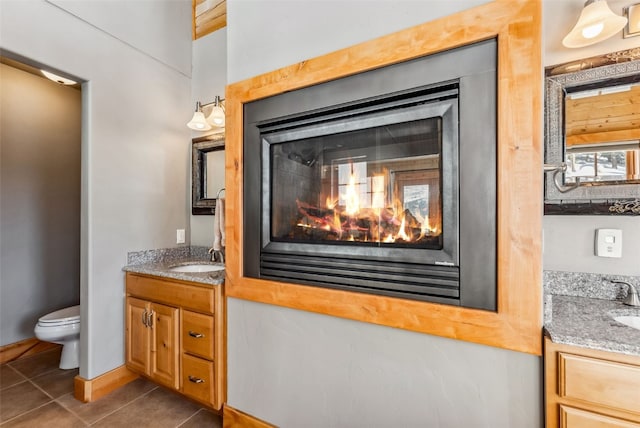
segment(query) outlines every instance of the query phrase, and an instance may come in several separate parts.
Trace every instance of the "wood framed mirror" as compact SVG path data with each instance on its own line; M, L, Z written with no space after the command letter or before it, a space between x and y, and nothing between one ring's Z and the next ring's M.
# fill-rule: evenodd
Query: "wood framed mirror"
M640 49L624 51L546 68L545 90L545 164L550 165L564 165L561 178L548 173L545 179L545 214L615 214L640 215L640 105Z
M215 215L216 200L220 193L224 188L225 170L224 172L225 142L224 134L215 134L192 140L192 215Z

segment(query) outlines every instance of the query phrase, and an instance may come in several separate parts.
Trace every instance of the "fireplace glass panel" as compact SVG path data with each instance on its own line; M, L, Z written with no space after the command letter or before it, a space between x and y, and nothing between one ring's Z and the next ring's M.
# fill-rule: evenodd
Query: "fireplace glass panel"
M422 119L288 141L270 145L271 173L271 242L279 242L433 249L442 249L442 119L438 117Z

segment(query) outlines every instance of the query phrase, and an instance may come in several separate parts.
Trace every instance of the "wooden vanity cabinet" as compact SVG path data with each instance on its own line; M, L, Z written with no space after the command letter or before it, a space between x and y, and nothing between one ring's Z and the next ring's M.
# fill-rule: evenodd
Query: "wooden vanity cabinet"
M569 345L556 344L545 337L545 376L546 428L640 428L640 357L588 349Z
M219 411L224 401L224 312L222 286L211 286L127 273L126 284L126 363L127 367L159 383L176 390L193 399Z

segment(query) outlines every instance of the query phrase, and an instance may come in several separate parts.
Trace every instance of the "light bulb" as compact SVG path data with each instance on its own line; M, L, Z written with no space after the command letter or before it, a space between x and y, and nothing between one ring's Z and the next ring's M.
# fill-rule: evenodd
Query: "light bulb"
M208 122L213 125L219 127L221 127L225 125L225 113L221 106L214 106L211 112L207 118L207 122Z
M587 39L591 39L599 35L602 31L604 27L604 23L600 22L586 27L582 29L582 36Z
M198 131L205 131L211 129L211 126L207 122L204 115L201 111L196 111L193 116L191 121L186 125L191 129Z
M627 22L627 18L615 14L609 7L606 0L590 0L586 2L578 20L573 28L562 41L563 46L570 48L579 48L591 45L607 39L622 30Z

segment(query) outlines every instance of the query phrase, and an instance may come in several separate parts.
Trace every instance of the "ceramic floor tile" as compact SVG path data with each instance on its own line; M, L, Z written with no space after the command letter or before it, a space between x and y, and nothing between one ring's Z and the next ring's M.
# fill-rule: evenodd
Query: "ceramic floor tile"
M205 409L201 409L200 411L190 418L184 423L179 426L179 428L199 428L203 427L214 428L222 428L222 417L212 412Z
M75 399L73 394L67 394L57 399L58 403L80 417L84 421L91 424L123 407L143 395L158 387L154 384L142 378L138 378L105 396L95 401L88 403L83 403Z
M0 366L0 390L9 387L26 380L27 379L15 370L6 364Z
M36 377L35 377L30 380L43 390L54 399L69 393L73 393L74 389L74 377L78 374L79 370L78 369L64 370L58 368Z
M0 422L4 422L21 414L34 409L52 400L49 397L28 381L26 381L0 391Z
M43 427L76 428L86 427L87 425L71 413L55 402L52 402L15 418L2 425L3 428L26 428Z
M54 349L8 363L7 364L28 378L31 378L45 373L58 368L60 359L61 348L57 349Z
M99 421L91 426L100 427L113 428L120 427L124 428L133 427L175 428L184 422L200 409L199 406L185 398L161 388L157 388L148 394L136 400L112 414Z

